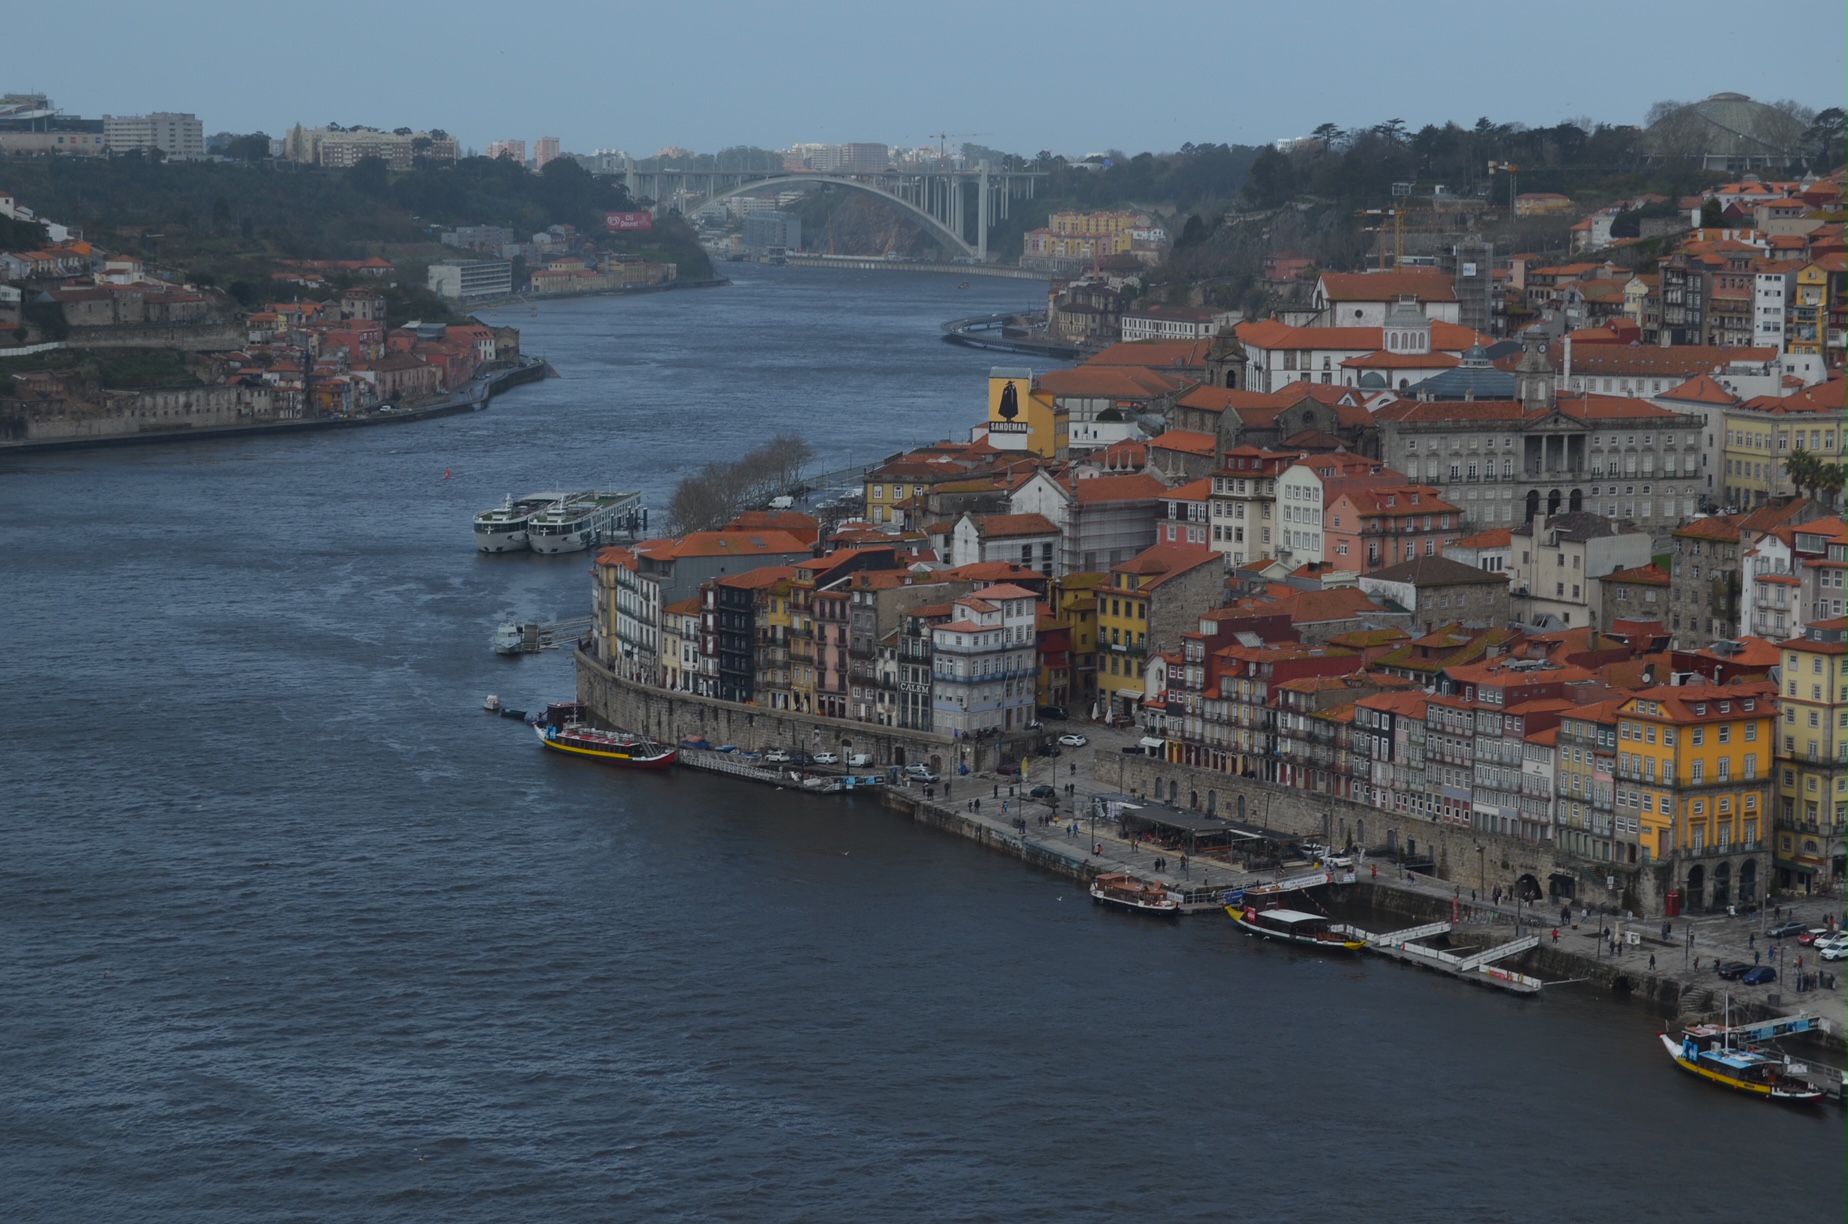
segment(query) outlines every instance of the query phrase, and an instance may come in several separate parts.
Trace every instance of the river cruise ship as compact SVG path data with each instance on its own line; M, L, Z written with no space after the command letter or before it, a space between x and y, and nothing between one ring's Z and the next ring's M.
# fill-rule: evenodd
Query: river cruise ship
M589 492L540 491L516 499L509 494L502 506L477 514L473 524L476 543L479 551L489 553L523 551L529 549L528 524L532 518L549 507L591 497Z
M535 552L548 555L581 551L610 540L620 533L631 533L646 524L641 505L641 495L639 491L601 492L577 495L573 500L545 507L527 521L527 536L530 548Z

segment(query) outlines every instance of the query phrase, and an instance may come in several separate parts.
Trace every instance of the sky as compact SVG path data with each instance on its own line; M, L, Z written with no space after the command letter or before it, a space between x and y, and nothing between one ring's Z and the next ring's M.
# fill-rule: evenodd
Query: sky
M1549 5L1446 5L1308 0L1280 3L1180 0L1146 7L1114 0L916 0L903 6L878 0L707 0L423 4L329 0L277 4L69 0L32 6L17 0L0 21L0 92L45 92L69 115L193 112L213 131L284 133L293 123L442 128L477 150L498 139L558 135L569 152L616 148L643 157L668 144L709 152L726 146L863 141L909 146L935 143L935 133L1019 153L1172 150L1189 141L1254 144L1306 134L1323 121L1350 128L1401 117L1411 127L1454 119L1550 125L1574 117L1638 124L1653 101L1735 91L1769 102L1788 96L1817 109L1843 103L1848 10L1841 0L1786 0L1760 9L1731 0L1557 0Z

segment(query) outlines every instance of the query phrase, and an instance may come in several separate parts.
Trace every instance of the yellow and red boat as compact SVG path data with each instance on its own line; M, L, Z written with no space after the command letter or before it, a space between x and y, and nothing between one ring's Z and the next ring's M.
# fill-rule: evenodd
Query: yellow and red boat
M581 709L574 703L560 703L548 710L548 716L535 723L533 728L543 746L551 751L625 767L645 769L666 768L677 760L678 749L629 733L594 728L574 717L554 718L553 711Z

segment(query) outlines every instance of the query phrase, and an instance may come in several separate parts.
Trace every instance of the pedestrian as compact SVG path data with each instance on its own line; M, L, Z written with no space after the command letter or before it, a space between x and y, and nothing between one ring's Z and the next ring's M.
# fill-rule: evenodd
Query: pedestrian
M1002 814L1005 816L1009 810L1009 804L1007 800L1002 800L1001 807Z
M946 799L951 796L951 783L947 780L943 783Z
M1755 949L1753 952L1753 961L1755 967L1761 963L1761 952Z
M1472 887L1472 904L1478 903L1478 894L1476 889Z
M993 790L992 798L999 798L999 788L998 783L994 785Z
M1748 932L1748 947L1755 947L1755 932Z
M1552 931L1552 940L1555 945L1558 944L1560 937L1560 933L1558 928L1554 928Z
M1076 767L1075 763L1072 763L1069 768L1070 768L1070 775L1075 777Z
M1697 972L1701 967L1701 957L1697 955L1694 959L1694 968Z
M1656 968L1656 957L1652 952L1649 957L1649 969L1653 972Z
M1370 868L1371 872L1371 878L1376 881L1378 877L1378 868L1377 864L1372 864Z

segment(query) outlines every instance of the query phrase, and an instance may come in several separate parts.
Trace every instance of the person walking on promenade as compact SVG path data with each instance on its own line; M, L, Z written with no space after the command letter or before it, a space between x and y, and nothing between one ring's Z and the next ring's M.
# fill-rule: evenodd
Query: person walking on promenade
M1371 866L1371 878L1376 881L1378 877L1378 867L1376 863Z
M1748 932L1748 947L1755 947L1755 932Z
M1560 933L1558 928L1554 928L1552 931L1552 940L1555 945L1558 944L1560 937Z
M1652 952L1649 957L1649 969L1653 972L1656 968L1656 957Z
M1754 966L1758 966L1761 961L1761 951L1754 949L1753 952L1753 959Z
M992 798L999 798L999 788L998 783L994 785L993 790Z

